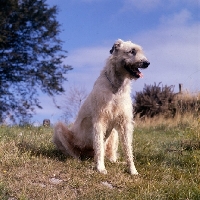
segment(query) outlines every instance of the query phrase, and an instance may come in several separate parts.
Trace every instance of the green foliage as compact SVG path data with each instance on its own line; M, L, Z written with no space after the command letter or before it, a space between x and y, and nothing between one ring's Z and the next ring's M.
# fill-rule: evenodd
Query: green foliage
M62 42L58 37L60 30L60 26L56 19L57 7L50 7L46 4L46 0L0 0L0 80L0 123L7 117L14 121L16 118L23 119L29 117L31 117L35 107L41 108L40 103L38 100L38 93L43 92L53 97L54 96L64 92L63 82L67 80L65 74L72 69L70 66L66 66L62 64L64 58L66 58L66 51L62 49Z

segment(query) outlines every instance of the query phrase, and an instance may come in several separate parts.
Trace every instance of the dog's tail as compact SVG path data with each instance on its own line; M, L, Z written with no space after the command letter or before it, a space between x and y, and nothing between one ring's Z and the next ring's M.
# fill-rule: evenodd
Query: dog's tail
M80 153L79 151L74 144L74 134L69 130L65 124L61 123L57 123L55 126L54 130L53 141L57 148L62 151L65 155L69 155L75 157L75 158L79 158L80 157Z

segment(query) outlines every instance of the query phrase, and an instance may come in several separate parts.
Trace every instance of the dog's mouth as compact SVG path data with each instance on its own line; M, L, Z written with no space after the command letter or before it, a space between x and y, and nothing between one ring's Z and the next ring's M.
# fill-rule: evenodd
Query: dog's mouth
M135 79L142 78L143 76L143 75L140 71L139 69L144 69L146 68L151 64L147 61L143 61L145 62L134 63L136 64L132 65L125 64L124 67L128 72L131 76L131 78Z
M143 76L143 75L138 68L133 68L133 69L126 65L125 64L125 68L133 78L142 78Z

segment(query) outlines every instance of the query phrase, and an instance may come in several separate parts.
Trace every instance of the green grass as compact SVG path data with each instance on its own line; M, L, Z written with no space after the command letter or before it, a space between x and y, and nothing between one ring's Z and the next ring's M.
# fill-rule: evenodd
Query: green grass
M31 126L21 127L12 127L0 126L0 199L15 199L24 200L43 199L47 200L58 199L66 200L71 199L93 199L123 199L127 200L131 199L146 200L164 199L169 200L180 199L200 199L200 146L199 142L200 126L199 120L194 118L192 122L187 121L172 122L168 122L160 120L159 123L155 122L138 122L134 132L134 147L135 163L140 176L135 177L128 174L126 164L124 163L123 152L119 151L119 163L111 163L106 160L107 175L102 175L95 171L93 160L78 161L72 158L67 158L54 148L52 141L52 129L43 127L36 128Z

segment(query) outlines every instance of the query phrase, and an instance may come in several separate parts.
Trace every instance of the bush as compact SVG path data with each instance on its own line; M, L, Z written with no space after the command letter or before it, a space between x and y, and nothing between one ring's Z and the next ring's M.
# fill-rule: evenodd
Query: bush
M173 102L174 96L174 86L170 86L164 85L166 86L161 86L160 82L157 86L155 82L154 85L147 85L145 84L143 91L139 92L138 93L137 91L135 96L133 96L134 102L133 106L134 108L134 113L135 115L139 115L139 117L145 117L143 116L149 117L153 117L162 114L169 116L174 114L174 110L172 106L171 106Z
M134 111L134 115L136 115L140 117L140 118L145 117L149 117L151 118L155 116L162 115L166 117L173 117L177 114L181 114L181 115L185 114L189 112L193 114L198 114L200 111L200 93L193 95L189 93L184 92L174 93L174 87L173 85L169 86L165 85L166 86L161 86L160 82L157 86L155 82L154 85L147 85L145 84L143 91L139 92L138 93L137 91L135 96L133 96L134 104L133 102Z

